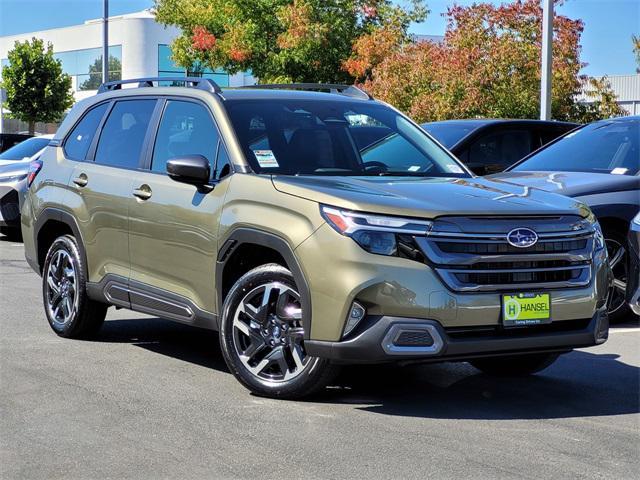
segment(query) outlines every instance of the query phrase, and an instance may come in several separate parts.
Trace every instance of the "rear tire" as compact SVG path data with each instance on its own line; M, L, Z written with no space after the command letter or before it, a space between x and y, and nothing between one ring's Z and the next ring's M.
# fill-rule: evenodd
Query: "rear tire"
M85 267L75 238L69 234L56 238L50 247L45 260L42 278L43 297L45 312L50 325L57 335L67 338L88 338L94 336L103 324L108 306L90 299L86 293Z
M338 374L338 368L325 359L308 356L304 349L304 335L300 297L291 272L279 264L267 264L251 270L238 280L227 295L224 303L219 338L224 359L235 378L254 394L267 397L292 399L307 396L325 387Z
M528 355L506 356L482 358L470 361L469 363L482 372L494 376L524 376L536 373L548 367L555 362L560 354L526 354Z

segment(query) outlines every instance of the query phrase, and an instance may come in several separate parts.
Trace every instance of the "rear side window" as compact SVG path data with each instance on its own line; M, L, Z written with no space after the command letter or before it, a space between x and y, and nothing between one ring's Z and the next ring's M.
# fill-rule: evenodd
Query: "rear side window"
M470 146L468 159L469 163L484 165L499 165L506 167L514 163L530 153L532 149L530 133L525 130L512 130L499 132L483 136Z
M213 172L219 136L208 109L200 104L182 101L168 101L157 134L151 169L155 172L166 172L166 162L172 158L187 155L201 155L208 159Z
M96 152L95 163L124 168L138 168L139 160L147 129L156 103L155 99L150 100L130 100L117 102L111 111L101 133Z
M90 110L75 127L67 139L64 146L65 153L68 158L76 160L84 160L87 154L99 124L107 108L108 104L104 103Z

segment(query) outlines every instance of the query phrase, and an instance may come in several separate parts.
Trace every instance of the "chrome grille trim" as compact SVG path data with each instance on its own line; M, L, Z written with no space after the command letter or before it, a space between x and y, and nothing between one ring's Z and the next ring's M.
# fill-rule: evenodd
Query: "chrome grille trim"
M449 232L428 231L426 237L436 237L445 239L448 241L455 241L466 242L470 239L478 239L489 240L499 242L506 242L507 238L507 233L465 233ZM538 233L539 241L577 240L581 239L590 238L594 232L593 230L587 231L579 230L581 231L554 232Z
M438 231L437 219L433 228L424 237L413 237L430 264L450 289L461 292L498 292L502 291L568 288L577 288L586 286L592 281L592 258L595 244L593 228L570 229L572 225L555 223L556 231L551 231L548 224L538 233L539 239L536 246L515 250L508 248L507 235L511 228L527 225L527 218L513 219L506 225L501 225L501 232L491 233L481 233ZM451 243L475 244L476 246L466 249L462 247L451 248ZM556 243L543 252L539 244L547 244ZM564 264L545 264L539 262L555 262L564 262ZM537 262L532 265L523 266L521 262ZM470 218L470 223L479 220Z

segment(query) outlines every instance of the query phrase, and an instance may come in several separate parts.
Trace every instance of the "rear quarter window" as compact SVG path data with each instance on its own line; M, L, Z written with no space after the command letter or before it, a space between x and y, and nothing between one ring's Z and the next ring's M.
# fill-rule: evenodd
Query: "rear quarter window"
M85 160L88 151L95 135L98 127L108 107L108 103L104 103L89 110L71 132L68 136L64 144L64 149L66 157L75 160Z

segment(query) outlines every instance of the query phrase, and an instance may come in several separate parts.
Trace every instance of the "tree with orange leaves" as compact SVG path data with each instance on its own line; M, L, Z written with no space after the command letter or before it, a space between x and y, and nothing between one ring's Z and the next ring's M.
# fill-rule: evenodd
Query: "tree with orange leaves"
M376 51L375 44L354 55L347 66L350 73L360 79L371 93L397 106L419 121L482 117L509 118L537 118L539 113L540 79L541 75L542 9L540 0L519 0L497 6L489 3L479 3L468 7L454 6L447 10L448 23L444 39L441 43L423 42L396 49L368 70L364 67L371 57L369 51ZM556 14L554 18L554 31L552 77L552 116L559 120L588 120L621 112L605 83L598 83L598 100L587 110L577 103L577 97L584 85L590 83L579 72L585 64L580 61L580 37L584 26L582 20L575 20Z

